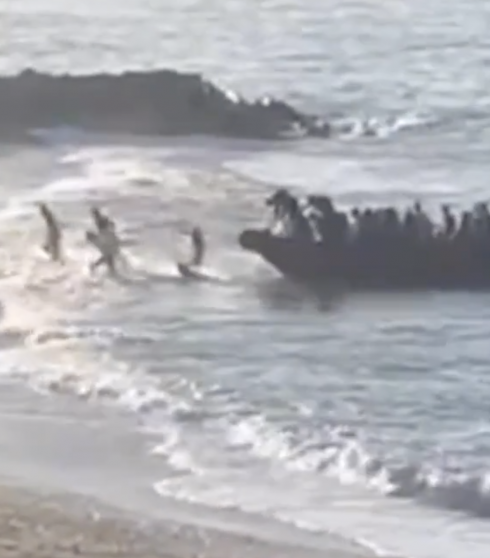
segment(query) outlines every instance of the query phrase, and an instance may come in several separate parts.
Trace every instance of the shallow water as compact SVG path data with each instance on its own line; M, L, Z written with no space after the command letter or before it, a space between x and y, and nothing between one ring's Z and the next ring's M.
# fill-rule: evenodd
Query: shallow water
M308 2L227 2L227 8L212 2L125 2L125 8L105 0L92 7L80 2L24 2L21 7L0 1L8 32L0 37L9 47L0 58L0 70L10 73L28 65L47 70L90 70L161 66L203 71L205 76L248 95L273 94L308 111L355 123L351 136L329 141L307 140L286 144L189 138L153 140L95 137L69 130L43 133L32 146L1 146L0 295L3 305L1 341L3 375L54 399L62 394L129 413L161 469L151 470L156 493L180 500L259 513L312 530L334 533L377 549L420 558L488 555L487 519L490 513L486 471L490 452L487 373L490 297L484 294L356 295L319 299L290 285L235 243L240 228L266 219L263 200L274 184L288 184L300 191L330 191L341 205L410 202L418 196L434 211L442 200L464 205L486 196L488 169L488 72L485 52L488 5L457 2ZM93 255L83 241L90 203L100 203L115 217L127 243L128 267L123 282L87 274L87 263ZM183 283L176 274L174 261L185 249L180 231L191 221L201 223L209 238L208 280ZM42 199L52 203L66 227L67 265L53 267L38 250L42 228L32 203ZM366 125L374 131L373 137L360 133Z

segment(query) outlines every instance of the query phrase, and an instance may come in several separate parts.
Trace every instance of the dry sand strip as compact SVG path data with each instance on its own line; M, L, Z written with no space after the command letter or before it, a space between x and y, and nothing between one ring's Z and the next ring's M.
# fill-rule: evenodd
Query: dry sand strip
M0 487L0 558L160 558L358 558L365 553L341 553L337 550L328 552L268 543L250 537L225 533L172 522L151 522L135 519L77 497L40 494L11 486Z

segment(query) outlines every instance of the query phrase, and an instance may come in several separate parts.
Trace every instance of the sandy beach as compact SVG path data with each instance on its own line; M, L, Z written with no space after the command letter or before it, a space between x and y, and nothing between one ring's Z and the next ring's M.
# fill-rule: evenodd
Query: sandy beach
M0 401L0 447L2 454L0 465L0 558L68 558L74 556L90 557L179 558L307 558L357 558L370 556L364 549L350 546L329 536L319 536L296 529L291 525L272 522L261 516L250 516L228 510L217 511L204 506L180 502L159 495L150 487L165 471L158 459L145 456L143 440L131 431L127 418L68 398L59 397L55 400L11 386L3 385Z
M0 552L2 557L40 557L97 556L168 556L172 554L158 551L156 545L152 547L150 539L142 534L136 527L123 520L101 516L95 509L85 505L69 505L60 498L54 498L13 487L1 487L0 492Z
M83 498L44 494L5 484L0 488L0 558L66 558L78 556L94 558L112 556L142 558L172 557L179 558L261 558L310 557L325 556L325 553L268 543L249 537L235 535L176 523L137 519ZM356 558L352 555L335 553L328 553L329 558Z

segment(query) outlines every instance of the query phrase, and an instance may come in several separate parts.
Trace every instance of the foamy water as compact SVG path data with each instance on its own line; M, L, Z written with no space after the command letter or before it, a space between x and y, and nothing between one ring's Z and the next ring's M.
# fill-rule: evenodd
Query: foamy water
M248 164L265 165L260 152L241 157L217 146L193 148L84 146L61 149L57 139L48 150L52 170L37 189L19 189L9 198L1 222L4 275L1 281L5 351L3 373L53 398L60 393L127 410L138 418L142 436L149 435L154 441L148 452L162 462L162 478L153 487L159 494L185 501L262 514L314 531L334 533L376 549L428 558L450 552L484 553L488 543L480 517L488 516L485 457L488 450L485 417L487 296L447 295L352 296L341 300L319 301L292 288L249 255L237 251L234 235L252 216L260 217L266 187L242 178ZM128 269L119 283L86 270L93 253L82 243L88 204L97 202L117 217L127 248ZM173 260L182 251L180 226L198 220L209 234L210 250L205 280L191 283L178 279ZM37 247L43 229L32 202L47 198L66 224L67 265L51 265ZM278 152L273 157L282 162L286 154ZM433 531L445 534L433 542Z
M35 390L51 401L67 397L97 408L118 409L133 417L156 470L152 481L155 494L221 509L250 512L361 543L379 552L424 558L488 556L490 503L487 460L490 453L488 357L490 297L483 294L357 295L322 301L291 286L251 255L239 250L236 239L241 228L267 219L263 200L274 184L289 185L298 192L329 191L341 205L407 203L420 196L434 212L442 200L465 205L487 193L487 70L481 54L486 35L484 7L468 10L463 3L367 3L266 3L262 7L234 2L225 10L204 2L163 4L156 0L124 8L102 1L98 12L73 1L69 10L58 2L23 3L24 9L1 6L17 50L0 58L0 67L9 72L30 64L47 70L169 65L179 69L199 69L225 85L252 94L270 93L298 103L304 110L333 115L339 135L331 141L309 139L288 144L188 138L169 139L99 138L70 129L35 131L35 146L1 146L0 274L2 379ZM125 244L127 267L120 281L87 272L94 254L84 241L89 205L97 202L115 217ZM188 249L181 232L196 221L203 226L210 245L203 281L181 281L174 261ZM44 229L33 204L41 199L51 204L65 226L66 265L49 263L39 249ZM199 29L202 41L197 48L187 33L176 33L184 21ZM223 21L237 23L235 35ZM459 67L462 58L471 62L470 69Z

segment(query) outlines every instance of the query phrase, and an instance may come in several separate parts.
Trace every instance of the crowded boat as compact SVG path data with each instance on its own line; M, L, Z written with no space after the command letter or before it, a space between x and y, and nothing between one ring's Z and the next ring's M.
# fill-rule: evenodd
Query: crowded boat
M389 207L354 208L347 212L336 208L332 199L325 195L310 195L300 200L286 189L281 188L268 197L265 204L272 210L272 224L265 230L245 230L240 237L242 247L256 252L285 275L315 283L334 282L357 286L424 288L490 288L490 213L486 203L477 203L470 209L457 213L447 205L442 205L440 219L436 220L427 213L419 201L402 211Z

